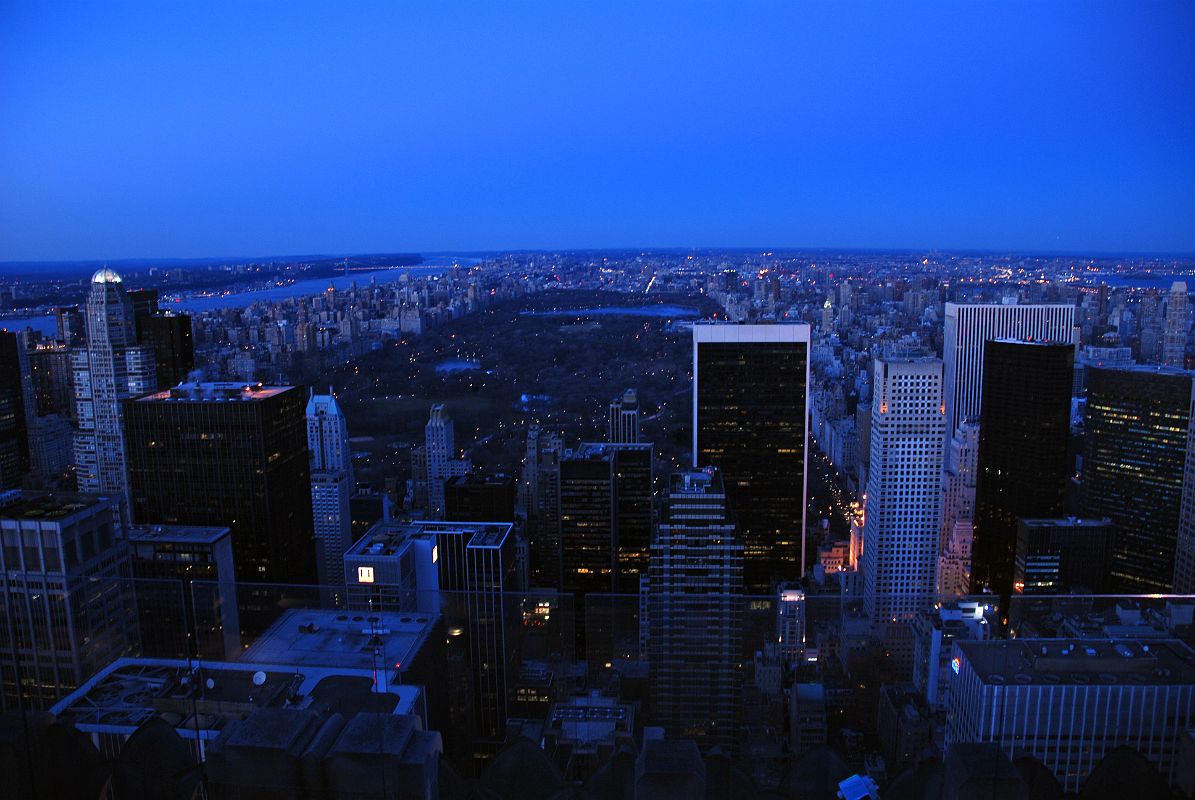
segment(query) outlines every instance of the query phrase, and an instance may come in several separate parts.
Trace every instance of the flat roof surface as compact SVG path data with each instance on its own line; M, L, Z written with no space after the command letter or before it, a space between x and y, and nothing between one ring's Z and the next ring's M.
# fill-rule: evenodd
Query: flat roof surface
M1195 684L1195 651L1178 639L1112 639L1100 640L1070 638L973 641L958 641L955 645L985 683L1007 684L1118 685L1178 685Z
M111 663L50 710L55 716L74 725L99 732L128 734L153 716L160 716L187 737L214 738L227 724L253 708L307 708L318 702L343 712L378 711L399 714L416 713L422 689L418 686L389 684L381 691L372 691L373 679L371 671L304 667L298 670L294 665L233 662L205 662L170 659L123 658Z
M127 528L127 539L132 542L141 542L214 543L231 534L230 528L219 526L157 525L148 526L131 526Z
M203 382L201 383L183 383L169 389L149 394L136 398L135 402L201 402L224 401L250 401L266 399L294 389L294 386L269 386L257 383L219 382Z
M310 667L389 671L400 669L412 661L438 621L438 615L417 613L374 613L325 610L292 609L283 614L242 656L242 663L288 663L305 668Z
M0 498L7 498L9 502L0 506L0 519L37 519L60 520L107 502L108 498L100 496L70 492L49 493L14 490L10 493L3 493Z
M400 523L380 521L346 551L346 556L394 556L401 552L403 543L410 538L445 533L457 533L471 536L467 545L475 547L498 547L513 532L514 522L464 522L442 521L417 521Z

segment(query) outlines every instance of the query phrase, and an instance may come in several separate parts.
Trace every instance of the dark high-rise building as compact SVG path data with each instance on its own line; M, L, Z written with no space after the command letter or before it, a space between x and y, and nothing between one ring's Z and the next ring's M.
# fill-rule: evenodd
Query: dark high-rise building
M71 346L75 346L83 344L85 340L85 330L84 317L78 306L57 307L53 310L56 320L57 338Z
M1112 529L1109 519L1082 519L1067 517L1051 519L1019 519L1015 556L1014 589L1017 593L1032 594L1102 593L1109 591L1107 566Z
M72 691L110 661L134 654L139 645L133 588L126 543L119 537L114 512L115 500L94 495L33 493L12 490L0 496L0 711L48 709L52 704Z
M143 317L147 317L159 313L158 301L160 296L156 289L134 289L127 292L128 297L133 309L134 317L139 320Z
M241 653L231 534L228 527L174 526L131 526L126 532L137 595L137 608L141 623L142 656L154 658L172 658L237 659Z
M310 496L309 461L305 408L308 400L302 388L220 383L191 383L123 402L132 514L138 524L228 526L232 531L237 581L310 584L316 581L316 564ZM242 620L250 615L248 607L242 609Z
M465 475L449 478L445 484L445 519L457 522L513 522L515 518L516 485L513 476L497 475L491 476L472 472Z
M36 407L36 414L40 416L55 414L70 418L74 417L73 388L73 378L70 349L65 341L42 341L33 345L32 349L28 351L28 357Z
M139 341L152 348L155 361L159 388L166 388L184 381L195 368L194 346L190 316L169 311L164 311L146 315L137 315L136 319Z
M561 435L543 430L536 424L528 427L521 479L518 488L521 503L527 514L527 533L530 555L530 582L534 587L560 588L559 509L559 463L564 451Z
M1064 513L1067 487L1073 470L1068 448L1074 345L998 340L990 340L984 344L984 376L980 416L980 436L977 463L976 511L970 591L990 590L1006 600L1012 593L1018 519L1060 516Z
M25 376L22 367L21 337L14 333L0 330L0 488L12 488L18 485L22 477L30 471L30 458L27 420L30 415L25 405Z
M738 745L742 675L739 669L744 603L742 592L743 548L730 515L720 476L715 468L673 474L652 551L648 599L650 636L648 651L652 681L654 718L672 737L697 739L704 745L719 745L730 750Z
M560 494L562 589L583 595L586 591L637 594L639 590L639 575L646 570L652 527L652 447L650 443L630 444L583 443L574 451L567 452L560 464Z
M640 415L640 406L636 389L630 388L611 401L609 409L608 430L608 441L615 443L636 443L640 441L639 431Z
M744 542L744 581L748 593L770 593L772 582L794 580L803 574L805 563L805 528L807 453L807 392L809 380L809 326L804 324L751 325L727 324L696 324L694 330L693 466L710 465L720 468L731 508L736 510L738 526Z
M605 660L615 649L613 620L631 617L636 610L641 576L645 574L652 529L652 444L585 444L565 453L559 464L561 576L560 589L573 595L579 657L587 653ZM608 597L611 592L625 596L616 599ZM589 627L595 635L586 639ZM585 651L587 642L593 647Z
M1169 592L1189 561L1187 549L1178 547L1179 529L1183 522L1183 494L1195 491L1195 436L1192 432L1193 372L1163 367L1132 366L1112 368L1088 367L1086 378L1088 396L1085 422L1081 493L1081 507L1085 517L1109 517L1114 527L1109 571L1114 591L1133 593Z

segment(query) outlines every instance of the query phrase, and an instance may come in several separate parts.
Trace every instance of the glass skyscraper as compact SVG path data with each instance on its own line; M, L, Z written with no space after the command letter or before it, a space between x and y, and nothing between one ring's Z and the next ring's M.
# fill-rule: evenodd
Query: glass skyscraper
M795 580L803 574L805 563L805 522L808 448L807 397L809 378L809 326L804 324L745 325L735 324L694 324L693 466L708 465L720 468L730 506L735 509L744 547L744 579L747 592L770 594L773 582Z

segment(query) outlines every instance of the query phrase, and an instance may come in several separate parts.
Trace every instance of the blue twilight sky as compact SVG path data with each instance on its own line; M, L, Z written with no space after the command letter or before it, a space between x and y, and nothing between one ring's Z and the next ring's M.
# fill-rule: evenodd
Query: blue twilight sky
M789 246L1195 252L1195 2L724 2L263 2L25 3L0 1L0 260L588 247Z

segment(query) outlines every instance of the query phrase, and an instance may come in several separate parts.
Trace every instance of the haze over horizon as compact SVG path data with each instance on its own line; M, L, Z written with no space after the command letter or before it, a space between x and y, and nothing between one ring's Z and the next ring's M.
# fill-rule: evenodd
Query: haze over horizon
M711 248L954 250L1095 254L1195 254L1195 57L1195 6L1176 2L1143 5L1084 3L978 5L764 4L743 8L619 4L597 8L516 6L266 5L3 7L0 25L0 262L201 258L227 253L280 254Z

